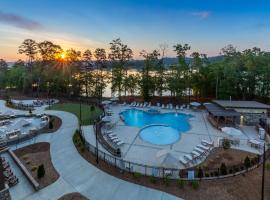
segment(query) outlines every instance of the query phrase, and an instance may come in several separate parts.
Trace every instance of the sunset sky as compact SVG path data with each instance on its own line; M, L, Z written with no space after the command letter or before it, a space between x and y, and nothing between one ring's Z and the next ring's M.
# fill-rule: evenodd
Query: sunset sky
M228 44L233 44L241 50L245 48L250 48L257 46L264 50L270 51L270 2L266 0L223 0L127 0L92 0L90 1L82 0L0 0L0 57L8 61L13 61L22 57L17 53L18 47L24 39L31 38L39 42L45 40L49 40L61 45L64 49L73 48L83 51L87 48L92 49L99 47L108 49L108 45L111 40L119 37L134 50L135 57L139 58L138 54L142 49L151 50L158 48L160 43L167 43L171 49L167 52L167 56L174 56L174 52L171 50L173 45L177 43L189 43L192 47L192 51L197 51L208 54L209 56L218 55L221 48Z

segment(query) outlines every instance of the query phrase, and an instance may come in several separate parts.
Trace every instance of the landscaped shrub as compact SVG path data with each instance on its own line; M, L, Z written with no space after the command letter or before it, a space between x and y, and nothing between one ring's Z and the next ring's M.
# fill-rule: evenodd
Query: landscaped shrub
M244 170L244 166L240 166L240 170L243 171Z
M213 177L214 175L213 171L212 173L211 171L210 176Z
M270 171L270 163L266 163L266 170Z
M220 171L221 175L227 175L227 165L226 167L225 163L222 163L220 167Z
M235 167L234 170L234 172L239 172L239 168L237 167Z
M185 181L181 180L177 180L177 184L179 188L184 188L186 183Z
M228 139L224 139L222 145L224 150L230 149L231 145L230 141Z
M194 180L192 181L191 182L191 187L194 189L198 189L199 187L199 182Z
M202 171L201 167L199 167L198 172L198 178L201 178L199 179L203 178L203 169Z
M165 186L169 186L170 184L170 178L167 176L165 176L163 180Z
M229 169L229 174L233 174L233 169Z
M141 178L142 174L138 172L134 172L133 175L134 178L137 179Z
M205 173L205 177L209 177L209 173Z
M93 111L95 110L95 106L91 105L90 110Z
M215 171L214 174L214 176L219 176L219 171Z
M251 168L251 162L249 157L247 156L244 161L245 168L248 169L250 166Z
M154 184L157 182L157 179L153 176L150 177L150 182Z
M49 129L53 129L54 125L53 121L54 123L54 118L50 118L49 125Z
M32 166L31 171L36 171L37 170L37 166Z
M39 164L37 171L37 175L38 179L39 179L45 176L45 169L43 164L41 164L40 166Z

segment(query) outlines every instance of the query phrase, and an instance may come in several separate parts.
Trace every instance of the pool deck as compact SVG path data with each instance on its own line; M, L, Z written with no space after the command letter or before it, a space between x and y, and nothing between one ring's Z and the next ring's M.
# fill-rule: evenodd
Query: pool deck
M203 111L197 111L187 110L179 111L177 112L193 115L193 116L189 121L191 128L190 130L181 134L180 140L173 144L169 145L156 145L148 143L142 140L139 135L140 128L127 126L121 121L118 114L126 109L132 108L129 106L114 105L109 108L113 111L112 120L115 125L112 131L117 134L118 138L126 143L122 146L121 145L122 157L124 160L150 166L157 166L156 156L157 152L163 149L169 149L175 157L178 158L187 154L191 153L194 148L204 139L209 141L213 140L216 146L218 146L218 139L226 137L227 135L213 127L207 120L207 113ZM234 148L254 153L262 153L256 149L251 147L247 144L247 140L253 138L259 139L257 132L254 127L250 126L246 126L241 128L244 134L236 138L240 138L240 145L237 147L232 147ZM95 146L95 137L94 132L92 126L84 127L85 136L88 142ZM176 110L160 109L161 113L172 112L176 112ZM185 168L179 161L178 168ZM202 159L196 163L198 164L204 161L204 159ZM106 151L100 146L100 150ZM139 109L150 109L148 108L136 108Z
M139 199L150 200L180 200L181 198L156 190L121 180L110 175L98 169L83 159L77 151L73 143L72 138L74 132L78 127L78 119L73 115L69 113L58 111L45 111L40 108L40 109L33 111L39 113L46 113L58 116L62 119L62 127L54 133L38 135L37 137L29 141L24 142L19 145L11 147L13 149L19 148L33 143L42 142L48 142L52 145L50 151L53 164L60 176L56 182L36 192L18 168L15 163L10 160L10 164L13 171L19 178L19 183L10 189L11 198L15 200L54 200L58 199L65 194L73 192L78 192L92 200L106 200L110 199L123 200L135 200ZM5 107L4 102L0 100L0 110L12 110ZM4 156L10 159L8 155L4 153ZM15 112L25 113L25 111L17 111ZM89 126L90 129L93 128Z

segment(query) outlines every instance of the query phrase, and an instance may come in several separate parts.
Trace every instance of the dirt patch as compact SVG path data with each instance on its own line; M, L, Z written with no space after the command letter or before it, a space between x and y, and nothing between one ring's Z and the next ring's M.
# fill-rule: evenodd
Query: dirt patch
M247 173L247 174L229 178L216 180L210 180L198 181L197 183L199 186L195 189L194 185L190 182L179 181L173 180L165 180L141 175L139 176L136 174L126 172L122 172L117 168L114 167L99 159L99 164L97 165L95 156L83 148L81 144L75 145L78 151L83 158L93 165L107 173L118 178L137 184L163 191L185 199L192 200L251 200L260 199L261 185L261 180L262 168L260 167ZM270 200L270 171L266 171L265 184L265 199Z
M234 166L241 164L243 164L245 159L247 156L251 159L257 158L257 155L255 154L239 150L231 149L224 150L223 148L214 148L211 152L211 153L207 158L200 166L205 169L215 169L220 167L221 163L224 163L227 167Z
M70 193L68 194L67 194L59 198L58 200L88 200L88 199L79 193Z
M39 130L39 133L51 133L55 132L60 128L62 124L62 120L59 117L51 115L49 116L50 118L50 120L52 124L51 128L50 125L50 124L49 122L46 126Z
M59 178L59 174L58 173L55 169L51 161L50 150L50 144L45 142L41 142L43 143L38 143L34 144L15 150L14 152L29 171L35 179L40 185L40 188L43 188L53 183ZM45 169L45 176L39 179L37 177L37 169L39 165L40 165L43 164Z

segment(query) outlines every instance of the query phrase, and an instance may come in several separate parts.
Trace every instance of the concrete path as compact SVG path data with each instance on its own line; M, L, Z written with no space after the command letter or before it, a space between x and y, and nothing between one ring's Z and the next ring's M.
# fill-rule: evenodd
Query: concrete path
M181 199L163 192L138 185L118 179L104 172L93 166L81 157L73 144L72 137L75 131L78 127L78 122L77 117L69 113L58 111L45 111L46 113L55 115L61 118L63 122L61 127L56 133L39 135L33 142L41 142L43 141L50 142L51 146L51 155L53 164L60 175L60 177L56 182L45 188L37 192L34 192L30 185L26 186L24 181L15 186L10 189L12 199L17 200L21 200L25 199L30 200L48 200L50 199L55 200L65 194L73 192L78 192L85 196L91 200L136 200L140 199L147 200L172 200ZM28 145L31 142L26 142L24 143L11 148L17 148ZM4 108L2 100L0 101L0 109ZM36 112L42 112L42 108L40 110Z

